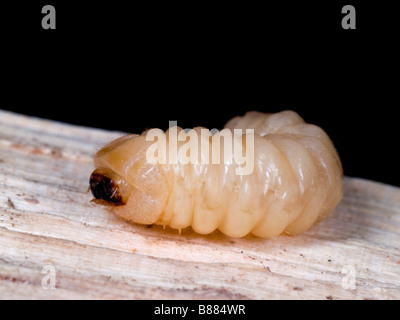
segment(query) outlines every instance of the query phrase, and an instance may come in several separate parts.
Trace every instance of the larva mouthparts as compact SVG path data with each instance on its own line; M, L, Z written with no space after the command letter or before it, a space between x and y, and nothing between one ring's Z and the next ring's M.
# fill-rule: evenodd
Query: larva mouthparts
M242 237L250 233L265 238L283 234L297 234L307 230L315 223L323 219L336 207L342 196L342 166L336 150L327 134L317 126L306 123L295 111L284 111L272 114L253 111L230 120L222 131L212 134L203 127L185 131L175 126L165 132L148 130L140 135L133 134L122 137L103 147L94 157L95 169L90 178L90 188L94 197L103 204L112 204L114 213L132 222L143 224L158 224L180 230L189 227L200 234L208 234L218 229L230 237Z
M101 200L106 203L118 206L119 205L125 205L128 200L132 190L132 187L126 182L124 178L120 176L115 172L107 168L98 168L91 173L90 182L90 189L95 199Z

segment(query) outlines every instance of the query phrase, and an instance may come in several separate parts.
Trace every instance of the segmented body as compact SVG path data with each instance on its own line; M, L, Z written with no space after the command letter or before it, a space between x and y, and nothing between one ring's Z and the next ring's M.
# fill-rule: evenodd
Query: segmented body
M314 125L308 124L294 111L285 111L275 114L266 114L258 112L248 112L245 116L233 118L224 127L230 130L239 129L254 129L254 168L251 174L237 175L235 169L241 166L233 161L224 161L214 165L211 160L205 164L200 163L192 164L149 163L146 158L146 151L155 141L146 141L146 133L139 135L128 135L114 141L99 151L95 157L95 167L108 169L122 179L129 190L126 203L113 207L114 213L135 223L148 224L158 224L177 229L185 228L191 226L197 233L208 234L218 229L230 237L242 237L250 233L262 237L272 237L283 233L296 234L303 232L332 212L342 197L342 166L337 153L330 139L322 129ZM211 157L211 154L200 153L198 158ZM185 141L180 141L177 146L178 150L183 147ZM165 136L168 143L170 135L167 130ZM210 150L214 151L210 135ZM200 133L201 128L194 128L195 132ZM245 145L246 141L242 136L242 140Z

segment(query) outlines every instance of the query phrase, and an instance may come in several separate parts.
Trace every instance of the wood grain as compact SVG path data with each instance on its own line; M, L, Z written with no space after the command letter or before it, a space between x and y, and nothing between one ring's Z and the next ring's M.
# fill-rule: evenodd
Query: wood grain
M333 214L324 221L305 233L296 237L283 236L267 240L249 236L242 239L233 239L216 232L208 236L199 235L187 228L179 236L177 231L156 226L150 227L130 224L113 215L108 209L91 203L92 196L87 191L95 151L122 133L79 127L15 114L0 110L0 299L400 299L400 188L356 178L344 178L344 198Z

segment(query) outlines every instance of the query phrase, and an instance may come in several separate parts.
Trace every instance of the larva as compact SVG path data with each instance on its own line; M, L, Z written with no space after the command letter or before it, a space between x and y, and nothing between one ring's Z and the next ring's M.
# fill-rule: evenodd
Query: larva
M201 128L196 128L187 133L176 127L177 132L187 136L192 133L197 145L205 141L210 143L207 149L201 149L197 158L211 160L206 163L170 163L172 152L163 163L150 163L146 155L155 141L147 141L147 131L140 135L130 134L113 141L98 151L94 158L95 169L90 178L91 191L99 203L112 204L114 213L123 218L139 224L158 224L181 230L190 226L198 233L207 234L217 229L231 237L242 237L250 233L260 237L271 237L283 234L298 234L308 229L315 223L322 220L336 207L342 196L342 166L338 155L328 135L318 126L307 124L295 111L284 111L273 114L252 111L228 121L224 130L214 135L200 136ZM217 140L223 132L234 132L235 129L254 129L252 159L254 166L251 174L239 174L234 170L244 165L238 164L225 156L226 145ZM241 141L242 147L248 144L246 134L233 138ZM172 127L164 135L166 143L170 143ZM182 151L186 140L177 142L177 152ZM212 162L211 157L219 152L220 164Z

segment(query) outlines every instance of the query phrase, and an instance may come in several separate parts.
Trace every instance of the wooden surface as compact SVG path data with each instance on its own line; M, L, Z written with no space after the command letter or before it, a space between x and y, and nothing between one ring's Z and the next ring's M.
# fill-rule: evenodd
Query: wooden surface
M284 236L268 240L251 237L231 239L218 232L208 236L197 235L190 230L184 230L180 236L177 231L156 226L148 227L130 224L115 216L105 208L91 203L92 195L87 192L89 175L93 169L92 159L95 151L121 133L84 128L22 116L0 110L0 298L5 299L259 299L400 299L400 189L371 181L346 177L344 181L344 199L330 217L304 234L294 237Z

